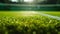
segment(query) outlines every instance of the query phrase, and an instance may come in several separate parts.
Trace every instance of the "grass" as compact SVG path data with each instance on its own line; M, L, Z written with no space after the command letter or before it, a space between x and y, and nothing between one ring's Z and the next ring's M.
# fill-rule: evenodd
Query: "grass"
M57 12L45 12L43 13L51 15L60 17L60 12L56 11Z
M36 12L32 11L34 12L24 12L20 11L22 12L0 12L0 34L60 34L59 31L60 33L60 20L58 20L44 16L41 15ZM53 11L52 15L50 11L49 13L47 12L42 12L44 13L48 14L46 13L51 14L52 16L53 12L55 16L55 14ZM57 14L57 16L58 16L58 15Z

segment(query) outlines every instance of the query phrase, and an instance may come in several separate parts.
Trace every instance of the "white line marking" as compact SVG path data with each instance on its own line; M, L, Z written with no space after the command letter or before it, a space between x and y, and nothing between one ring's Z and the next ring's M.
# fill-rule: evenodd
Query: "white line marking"
M36 14L44 16L51 18L58 20L60 20L60 17L47 14L43 13L44 12L40 12L30 11L25 11L23 14L25 13L26 15L30 14L28 15L32 14L30 15L35 14Z
M54 16L47 14L41 13L37 13L43 16L45 16L55 19L60 20L60 17L56 16Z

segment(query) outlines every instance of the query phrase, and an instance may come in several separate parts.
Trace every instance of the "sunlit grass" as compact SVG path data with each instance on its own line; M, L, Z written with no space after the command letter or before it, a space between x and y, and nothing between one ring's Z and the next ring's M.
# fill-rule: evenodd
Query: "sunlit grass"
M3 16L19 16L17 17L22 16L33 16L38 14L38 12L32 11L19 11L21 12L15 11L17 12L0 12L0 15Z
M60 28L59 30L60 25L59 27L60 23L60 20L55 19L47 17L45 14L45 16L38 14L41 13L43 14L43 12L29 11L23 11L19 12L15 11L17 12L0 12L0 17L1 15L0 20L0 32L1 32L0 34L2 34L2 33L5 34L42 34L40 33L45 34L53 34L51 33L56 34L58 34L60 31L59 32ZM53 11L53 13L54 13L54 12ZM50 14L51 14L51 13L50 12ZM27 16L28 16L28 17L27 18ZM17 18L16 19L16 17L17 17Z
M43 13L51 15L60 17L60 12L56 11L56 12L51 11L53 12L43 12Z

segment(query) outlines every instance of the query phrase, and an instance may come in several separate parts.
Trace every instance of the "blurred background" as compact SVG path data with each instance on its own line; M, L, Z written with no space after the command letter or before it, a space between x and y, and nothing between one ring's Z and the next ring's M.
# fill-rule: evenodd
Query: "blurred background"
M0 10L6 10L10 11L11 10L16 10L14 11L18 10L21 11L19 10L23 10L36 11L60 11L60 0L0 0Z

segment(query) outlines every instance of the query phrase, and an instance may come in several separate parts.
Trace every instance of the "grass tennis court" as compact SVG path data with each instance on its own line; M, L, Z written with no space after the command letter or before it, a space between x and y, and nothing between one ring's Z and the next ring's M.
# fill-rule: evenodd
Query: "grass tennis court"
M57 12L44 12L44 13L56 16L59 16L60 18L60 12L56 11Z
M0 12L0 33L3 34L53 34L51 33L56 34L60 34L60 20L54 19L55 18L50 18L50 16L48 17L41 14L46 14L47 16L47 14L51 15L55 17L55 16L59 17L60 13L60 12L46 12L48 11L44 12L32 11L14 11L16 12L12 11L11 12L5 11L7 12ZM55 13L56 13L56 14L55 15Z
M21 12L25 12L25 11L0 11L0 14L2 14L2 15L8 15L8 16L11 15L12 16L13 15L14 16L15 15L16 16L17 14L21 14ZM55 12L54 11L34 11L34 12L41 12L46 14L54 15L54 16L60 16L60 12L59 11L55 11ZM33 12L33 11L28 11L28 12ZM27 11L26 12L27 12Z

